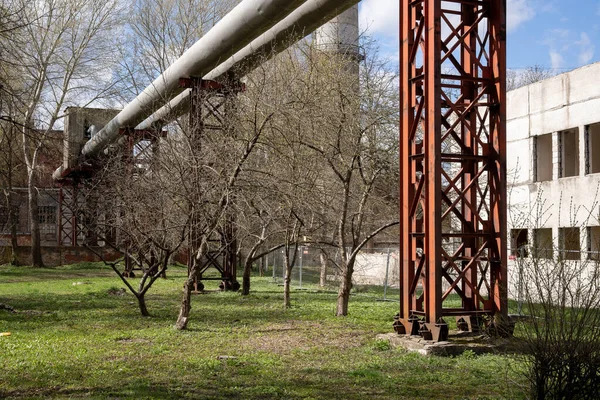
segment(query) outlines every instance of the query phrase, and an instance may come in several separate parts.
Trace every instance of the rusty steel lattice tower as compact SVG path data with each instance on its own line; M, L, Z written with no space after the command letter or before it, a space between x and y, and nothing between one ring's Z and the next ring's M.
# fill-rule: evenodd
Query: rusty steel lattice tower
M400 210L401 233L400 250L400 309L395 326L396 332L422 336L437 341L446 339L449 333L444 317L456 317L459 329L477 331L485 323L497 326L507 318L505 115L505 84L506 0L401 0L400 15L400 80L401 111L400 155L401 177Z

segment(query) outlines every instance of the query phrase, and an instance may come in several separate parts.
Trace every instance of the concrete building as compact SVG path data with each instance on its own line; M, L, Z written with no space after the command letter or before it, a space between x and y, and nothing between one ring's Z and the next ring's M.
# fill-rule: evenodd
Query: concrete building
M598 258L600 247L600 211L599 207L600 171L600 86L595 83L600 75L600 63L595 63L509 92L507 98L507 148L509 223L511 260L527 256L527 251L535 251L540 258L572 260L589 260Z

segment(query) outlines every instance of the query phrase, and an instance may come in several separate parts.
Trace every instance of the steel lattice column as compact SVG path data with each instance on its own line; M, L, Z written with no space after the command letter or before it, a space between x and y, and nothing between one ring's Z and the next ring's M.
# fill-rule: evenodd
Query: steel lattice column
M73 179L60 184L59 191L59 214L58 219L59 223L58 236L58 246L79 246L80 225L79 218L80 214L79 193L79 183Z
M190 102L189 124L193 134L193 157L202 157L202 142L214 134L221 136L230 134L229 119L230 113L235 112L231 107L232 101L239 92L244 90L244 85L233 79L224 83L196 78L181 78L180 86L191 89ZM235 217L229 209L223 217L215 234L209 238L209 242L217 247L208 250L197 271L197 289L203 290L204 286L201 281L216 279L207 277L203 274L210 268L216 269L220 274L220 289L238 291L240 286L237 280L237 245L235 231ZM194 252L200 245L198 234L196 230L197 216L193 213L191 220L189 232L188 271L191 271L192 265L196 261ZM200 188L201 176L195 175L190 178L196 182L193 186ZM196 193L197 202L204 194ZM200 165L200 160L194 163Z
M456 316L459 328L477 330L483 320L505 322L507 314L506 270L505 103L505 20L506 0L401 0L400 15L401 26L400 64L401 112L400 155L401 177L400 208L401 235L400 248L400 312L395 327L399 333L416 334L435 340L445 340L448 330L443 317Z

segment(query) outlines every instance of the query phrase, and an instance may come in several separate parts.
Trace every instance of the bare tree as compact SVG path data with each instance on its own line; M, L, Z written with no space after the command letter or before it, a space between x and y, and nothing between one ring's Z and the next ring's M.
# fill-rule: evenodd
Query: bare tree
M11 102L5 107L0 103L0 109L6 120L0 121L0 188L2 188L3 200L0 204L0 209L2 216L0 220L0 231L5 232L10 230L10 237L11 255L10 262L14 265L18 265L17 252L18 243L17 236L18 209L17 207L18 201L14 188L17 183L24 180L23 165L20 153L19 129L12 121L12 111ZM1 99L3 92L0 96Z
M182 206L172 179L169 174L172 173L169 148L171 144L169 140L160 138L161 132L156 132L155 138L138 142L134 148L128 147L115 152L105 162L104 167L84 186L85 204L81 219L90 223L86 226L88 241L85 246L103 258L103 254L98 253L92 245L102 242L106 246L118 252L123 256L117 262L105 261L115 272L136 298L142 316L149 316L145 296L159 277L164 277L171 256L179 250L185 241L189 220L189 216ZM135 278L134 268L142 272L136 289L126 278ZM118 267L120 261L125 262L125 271L121 272Z
M17 113L21 100L15 90L19 90L19 85L11 81L17 73L19 66L19 62L3 52L0 56L0 188L2 189L3 199L0 206L2 216L0 220L0 230L4 232L10 231L10 239L11 253L10 262L14 265L18 265L17 254L17 226L18 218L16 205L18 201L13 190L15 186L24 181L22 157L19 156L20 149L19 128ZM0 5L0 45L20 37L25 26L20 16L24 7L20 0L1 0Z
M221 107L226 110L226 118L211 123L209 118L216 117L202 114L202 109L192 110L198 114L192 117L188 126L181 129L181 146L173 157L181 167L179 186L181 191L181 198L185 199L186 208L190 214L191 235L187 245L195 255L184 286L184 292L179 316L176 325L177 329L187 329L191 307L191 293L204 259L208 256L210 251L222 252L227 244L220 243L217 249L211 239L223 223L229 224L234 213L237 194L237 187L244 174L249 159L254 153L260 137L272 128L271 122L274 112L255 113L255 102L249 101L246 94L242 93L235 97L227 97L224 101L230 103ZM205 127L218 125L218 121L226 123L215 131ZM261 90L260 86L251 87L247 90Z
M31 251L33 266L43 266L39 228L37 175L41 153L53 131L59 126L65 108L74 103L92 103L109 93L112 83L110 50L113 46L114 31L119 22L120 1L116 0L45 0L33 2L20 0L17 4L22 8L21 20L24 26L18 36L4 42L3 46L19 68L15 69L9 79L12 83L11 92L21 101L16 108L19 112L16 120L21 130L21 143L24 161L27 171L27 182L30 228L32 238Z
M507 90L513 90L518 88L524 86L547 79L555 75L555 74L551 69L538 65L527 67L524 71L511 70L507 71Z
M118 47L119 55L119 74L123 79L120 83L121 95L127 99L135 96L164 71L211 28L217 22L239 2L239 0L136 0L130 4L128 12L131 17L123 40Z
M396 76L385 68L377 58L368 58L360 70L360 91L355 68L347 64L355 62L336 55L312 53L310 58L311 64L305 75L304 88L310 88L302 93L309 115L297 138L302 145L311 150L319 161L315 164L323 171L318 186L319 199L328 211L327 215L335 229L331 241L340 254L340 266L341 278L338 296L337 315L347 315L356 257L365 244L382 230L397 224L397 199L395 195L396 185L389 186L396 174L397 144L395 138L397 130L397 103Z
M313 237L315 241L335 247L340 255L341 276L338 313L346 316L356 257L361 248L373 237L384 229L397 223L397 90L395 73L388 72L377 58L368 59L361 71L361 92L358 88L359 80L357 66L353 68L347 58L332 54L318 52L308 43L302 42L274 58L263 68L269 71L270 102L257 103L257 108L275 110L272 129L262 138L256 155L262 155L265 161L252 164L257 191L279 194L269 199L280 211L276 222L271 227L287 233L284 245L288 247L287 269L288 285L294 258L292 253L301 241L300 234ZM323 227L336 227L328 232Z
M516 269L513 273L511 289L519 302L522 322L516 332L522 352L525 369L521 370L528 379L530 397L537 399L591 399L597 397L597 390L600 380L598 373L600 366L600 293L600 258L597 252L568 251L560 247L585 248L586 242L580 236L580 230L592 225L597 225L597 216L592 211L572 204L559 204L558 210L569 210L566 216L570 221L569 226L575 226L560 238L563 245L556 247L550 238L546 240L534 234L534 241L514 249ZM541 195L530 206L525 214L516 209L513 225L534 228L542 228L549 217L549 206L541 201ZM597 190L592 209L598 207ZM598 248L595 242L592 248Z

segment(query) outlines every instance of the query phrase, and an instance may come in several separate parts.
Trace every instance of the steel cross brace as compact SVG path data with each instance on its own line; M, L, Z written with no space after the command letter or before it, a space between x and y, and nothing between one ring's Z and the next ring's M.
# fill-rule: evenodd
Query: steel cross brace
M427 339L438 341L447 339L449 330L444 317L456 317L459 328L476 331L481 328L482 320L498 325L506 322L507 312L506 179L505 142L506 0L401 0L400 15L400 160L401 172L400 211L400 311L394 324L395 330L400 334L421 335Z
M180 86L191 89L190 101L189 126L193 133L194 149L197 154L201 154L203 137L210 131L215 131L220 135L228 134L229 100L238 93L245 90L245 85L233 79L224 83L194 77L180 79ZM235 238L235 217L230 213L226 213L216 236L219 236L218 240L210 240L218 243L219 251L206 254L196 277L196 290L203 290L204 286L202 280L213 280L203 275L206 270L212 267L220 273L222 281L219 287L223 290L238 290L240 285L237 281L237 244ZM194 261L194 251L199 245L199 238L195 228L197 221L193 214L188 239L191 251L188 251L188 270L190 270ZM198 176L194 176L190 179L203 179Z

